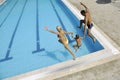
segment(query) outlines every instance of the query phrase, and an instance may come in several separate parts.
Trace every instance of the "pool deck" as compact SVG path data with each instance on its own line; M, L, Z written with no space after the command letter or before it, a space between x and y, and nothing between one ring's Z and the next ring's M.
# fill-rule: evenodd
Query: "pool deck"
M119 46L116 48L120 49L120 24L119 26L120 18L120 1L118 0L116 2L112 0L114 2L110 3L107 3L102 0L82 0L83 4L84 3L89 7L93 21L100 29L101 30ZM105 64L102 64L98 66L75 73L69 75L56 79L57 80L120 80L120 56L118 55L110 58L112 59L110 60L106 63L105 61ZM81 0L69 0L73 5L77 7L77 9L80 9L79 3Z

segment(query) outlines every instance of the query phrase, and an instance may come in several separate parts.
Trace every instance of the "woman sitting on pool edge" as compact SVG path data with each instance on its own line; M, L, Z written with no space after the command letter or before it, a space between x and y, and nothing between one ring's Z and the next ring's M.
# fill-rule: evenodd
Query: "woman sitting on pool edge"
M66 49L70 52L73 57L73 59L74 61L76 57L69 47L68 44L68 38L64 35L67 34L74 34L71 32L67 32L63 30L62 30L60 26L57 26L56 28L58 32L56 32L52 30L48 30L48 27L45 27L45 30L58 35L59 40L58 41L63 44Z

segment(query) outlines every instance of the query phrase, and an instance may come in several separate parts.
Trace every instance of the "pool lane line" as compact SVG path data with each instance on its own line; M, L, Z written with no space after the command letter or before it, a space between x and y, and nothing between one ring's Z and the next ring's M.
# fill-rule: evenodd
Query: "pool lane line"
M63 7L59 7L66 13L66 15L69 19L73 26L74 27L78 27L79 25L79 20L77 20L77 18L70 10L63 2L64 1L58 0L59 1L55 1L61 6Z
M50 0L50 1L55 12L61 25L62 25L63 30L65 30L67 32L66 28L61 19L52 1L53 0ZM75 41L76 40L71 40L68 34L66 35L69 41L69 43L71 43Z
M23 6L20 16L16 25L15 29L11 38L11 40L9 44L8 49L6 55L4 59L0 59L0 62L2 62L13 59L13 57L9 57L11 49L14 39L15 35L19 25L21 18L23 14L23 12L25 8L26 4L28 0L26 0Z
M4 23L7 19L8 17L11 13L19 0L16 0L15 4L13 6L10 10L7 15L4 19L0 25L0 29Z
M39 30L39 13L38 0L36 0L36 50L32 52L33 54L39 52L46 50L44 48L40 48L40 43Z

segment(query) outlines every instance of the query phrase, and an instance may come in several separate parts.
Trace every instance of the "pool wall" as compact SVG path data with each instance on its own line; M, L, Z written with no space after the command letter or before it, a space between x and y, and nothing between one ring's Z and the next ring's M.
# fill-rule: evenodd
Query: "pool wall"
M46 68L41 69L33 71L20 75L10 78L5 79L7 80L18 80L16 79L25 80L32 80L30 79L34 80L38 79L39 80L52 80L66 75L74 73L80 71L93 67L97 65L98 65L114 60L118 58L120 58L119 51L118 46L106 35L94 24L94 26L92 30L92 33L97 39L104 48L105 49L92 53L94 54L89 54L85 56L83 56L74 61L72 60L71 60L50 66ZM66 0L62 0L65 5L74 13L79 20L83 18L84 17L79 14L79 10L78 10L71 4Z

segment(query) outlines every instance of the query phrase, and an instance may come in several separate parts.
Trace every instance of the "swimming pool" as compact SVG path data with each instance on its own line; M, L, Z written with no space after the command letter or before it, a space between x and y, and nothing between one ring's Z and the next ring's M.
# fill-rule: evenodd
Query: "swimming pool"
M0 46L0 79L2 79L22 74L35 70L44 68L53 65L67 61L72 59L72 57L70 53L63 47L63 45L58 42L57 37L57 36L48 32L44 31L44 26L48 26L50 30L51 29L56 31L56 26L58 25L62 26L63 29L67 31L71 31L82 36L83 36L83 31L78 29L79 21L75 15L60 1L62 0L7 0L7 2L1 6L0 7L0 44L3 46ZM78 51L78 52L74 54L78 57L79 57L104 49L102 45L97 41L96 43L93 43L91 39L87 36L85 40L82 41L82 45ZM73 52L75 52L72 46L75 42L68 34L69 41L69 45Z

